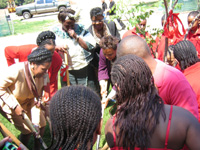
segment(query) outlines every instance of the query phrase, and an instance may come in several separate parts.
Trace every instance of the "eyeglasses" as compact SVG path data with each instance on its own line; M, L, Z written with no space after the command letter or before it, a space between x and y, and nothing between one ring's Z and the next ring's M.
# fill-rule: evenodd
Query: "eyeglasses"
M103 19L101 20L94 20L93 19L92 24L96 24L103 23Z

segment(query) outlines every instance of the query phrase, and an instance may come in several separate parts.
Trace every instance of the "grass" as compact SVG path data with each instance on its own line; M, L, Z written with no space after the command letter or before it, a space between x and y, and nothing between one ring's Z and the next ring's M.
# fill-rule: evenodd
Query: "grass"
M57 21L55 20L50 20L34 21L28 21L30 22L26 21L14 20L13 23L14 29L14 33L15 35L20 34L31 33L47 30L50 28L48 27L55 25L56 22L57 24Z

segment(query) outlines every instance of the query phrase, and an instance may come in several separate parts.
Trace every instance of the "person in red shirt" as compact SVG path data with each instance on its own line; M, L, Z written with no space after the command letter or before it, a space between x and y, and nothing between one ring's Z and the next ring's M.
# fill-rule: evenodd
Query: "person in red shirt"
M194 45L195 46L198 53L198 57L200 58L200 30L199 26L200 28L199 24L200 22L199 18L197 18L189 32L187 38L187 40L191 41ZM188 21L188 27L191 23L199 13L198 11L193 11L188 14L188 19L187 17Z
M142 21L133 28L134 29L129 30L126 32L124 34L122 38L122 39L130 35L137 35L144 39L148 44L151 51L152 56L155 58L156 56L152 48L154 44L152 43L154 42L151 42L153 39L151 35L150 33L149 35L149 33L145 31L146 27L147 20L145 18L144 20L140 20ZM147 41L147 39L149 40L151 41Z
M15 59L18 59L19 62L22 62L27 61L27 57L32 51L32 50L38 46L43 46L52 52L53 56L52 57L52 63L48 71L50 82L50 97L52 97L58 89L58 80L57 78L59 69L60 69L62 62L62 60L60 56L55 50L55 38L56 38L54 33L50 31L42 31L38 36L36 40L37 45L33 44L24 45L18 46L9 46L5 48L5 55L7 62L8 66L9 66L15 63Z
M200 79L199 81L200 73L200 60L197 55L196 49L193 44L192 42L188 41L184 40L186 41L181 41L179 42L173 47L174 53L175 58L178 60L180 67L183 73L193 89L196 94L197 97L198 107L199 116L200 116ZM200 122L200 118L199 118L199 122Z
M165 39L166 37L164 33L160 34L159 36L157 36L155 41L156 41L153 45L153 51L156 52L157 56L156 58L162 61L164 61L165 45ZM178 38L175 36L170 36L172 37L168 37L168 46L173 45L182 40L183 40L183 37L179 38ZM163 15L161 19L161 23L163 27L166 21L165 16L166 15ZM172 30L174 29L170 26L169 27L169 31Z
M129 30L123 34L123 35L122 39L126 37L126 36L133 35L137 35L143 38L144 40L146 36L146 38L151 37L151 35L147 32L145 30L147 21L145 18L143 21L142 19L140 23L136 25L136 27L132 28L134 29ZM139 31L138 33L136 28L138 28L138 32Z
M117 59L122 56L129 54L137 55L138 56L144 59L144 60L150 68L152 72L154 79L155 84L159 92L160 97L162 98L165 104L174 105L181 107L188 110L189 111L198 119L199 119L198 109L197 98L196 100L196 95L192 88L186 79L182 72L173 67L168 65L161 61L157 59L154 59L151 54L148 46L146 42L140 37L135 35L131 35L121 40L117 47Z

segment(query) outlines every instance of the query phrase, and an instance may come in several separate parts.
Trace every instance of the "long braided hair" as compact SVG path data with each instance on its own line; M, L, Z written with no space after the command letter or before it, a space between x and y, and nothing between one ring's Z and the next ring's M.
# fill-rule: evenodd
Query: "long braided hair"
M189 40L184 40L179 42L173 46L174 56L178 61L180 66L181 70L184 70L194 64L200 61L197 55L197 52L195 47L192 42L188 41Z
M64 87L58 91L53 97L50 102L50 118L52 126L52 130L51 145L49 149L56 150L54 149L71 150L77 149L80 150L88 150L88 142L90 145L90 150L92 150L93 142L93 135L99 124L101 119L101 105L99 96L97 94L87 87L74 85L75 86Z
M114 125L115 127L118 126L119 130L118 134L116 133L118 141L118 146L122 141L123 148L126 149L131 148L129 149L134 149L136 146L142 149L147 148L150 144L150 139L153 132L157 124L159 124L159 116L162 114L164 121L166 117L164 110L164 104L162 100L159 96L155 87L151 71L147 65L140 57L133 55L129 54L121 57L117 59L112 68L111 75L111 79L113 84L117 86L117 91L116 98L118 107L116 113L116 121Z
M30 63L34 63L38 65L40 65L46 62L51 62L52 60L52 56L51 51L48 50L44 47L38 47L37 49L31 52L32 53L28 55L28 60Z

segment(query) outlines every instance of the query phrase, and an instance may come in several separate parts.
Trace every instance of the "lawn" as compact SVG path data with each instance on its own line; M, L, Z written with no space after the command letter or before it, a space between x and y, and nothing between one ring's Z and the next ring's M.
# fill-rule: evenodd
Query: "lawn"
M25 21L15 20L13 21L14 29L14 33L15 35L18 34L32 33L41 31L48 30L50 26L56 25L54 24L58 22L55 20L50 20L34 21L30 21L32 22Z

